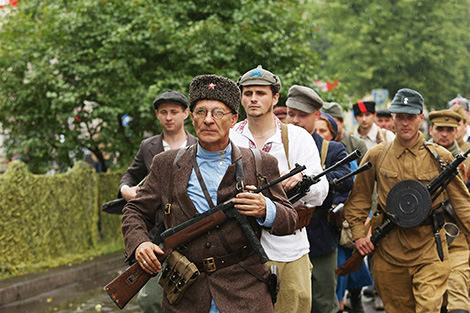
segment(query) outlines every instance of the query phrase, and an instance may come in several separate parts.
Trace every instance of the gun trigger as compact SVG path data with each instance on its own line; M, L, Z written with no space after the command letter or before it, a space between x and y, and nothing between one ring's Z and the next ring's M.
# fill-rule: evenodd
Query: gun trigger
M167 203L165 207L164 212L167 216L168 215L171 213L171 203Z

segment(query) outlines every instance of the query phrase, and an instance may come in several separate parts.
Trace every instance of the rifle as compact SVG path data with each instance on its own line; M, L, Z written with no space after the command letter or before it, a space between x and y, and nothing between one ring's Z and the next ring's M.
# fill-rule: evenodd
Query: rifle
M107 213L112 214L116 214L121 215L123 209L127 202L124 198L119 198L114 200L107 202L102 205L102 210ZM147 178L147 176L136 186L140 187L142 186Z
M348 163L361 157L361 153L359 150L355 150L344 158L322 172L316 175L304 175L303 180L291 189L286 192L287 197L292 204L296 202L306 195L309 190L310 186L319 182L321 177L336 169L337 168L342 166Z
M344 217L342 217L343 207L344 209L344 204L342 203L334 207L329 209L327 219L330 224L340 230ZM373 167L371 162L367 162L355 170L347 174L342 177L333 179L334 180L329 181L330 185L330 190L334 191L337 187L343 183L343 181L364 171L368 170Z
M203 213L199 214L193 218L163 232L156 234L152 241L156 244L164 243L164 255L156 255L161 264L170 255L172 251L185 243L206 233L217 226L222 224L229 218L235 218L241 227L250 244L260 260L263 264L267 262L268 258L245 215L240 214L234 207L233 198L214 207ZM153 275L144 271L137 262L125 270L122 274L106 285L105 288L108 294L120 309L124 308L125 306L145 284ZM259 193L284 180L304 170L307 167L296 164L295 168L288 173L252 191L254 193Z
M470 152L470 148L467 151L456 156L454 160L446 165L446 167L425 187L431 196L432 198L431 203L434 202L447 186L455 177L458 173L458 167L467 157ZM365 256L356 251L347 261L336 269L336 274L340 276L345 276L351 273L353 273L360 269L362 265L362 261ZM380 240L386 236L397 223L391 217L386 216L383 224L375 229L373 234L370 239L374 246L376 246ZM435 240L440 242L440 237L434 231ZM438 244L438 253L441 258L441 252ZM413 227L412 225L407 227Z

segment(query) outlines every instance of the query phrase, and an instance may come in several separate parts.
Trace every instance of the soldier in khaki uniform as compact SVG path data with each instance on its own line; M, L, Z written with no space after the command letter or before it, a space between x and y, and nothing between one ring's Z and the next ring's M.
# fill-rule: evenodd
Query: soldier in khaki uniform
M468 124L466 112L464 108L460 105L454 105L449 109L453 111L454 111L460 115L461 119L457 128L456 141L457 139L458 144L462 151L467 151L470 147L470 142L464 140L464 136L465 136Z
M369 150L361 163L372 162L374 169L357 175L353 189L344 207L345 216L352 228L352 234L357 250L363 255L370 254L375 250L372 269L374 281L383 300L386 313L439 312L447 285L450 268L445 232L441 229L440 234L444 252L444 261L439 260L432 227L427 220L418 226L409 228L394 227L375 248L367 234L367 229L364 225L372 203L372 194L375 180L378 186L378 201L379 207L375 213L371 224L373 229L382 223L386 209L386 200L389 192L398 182L408 179L416 180L426 185L437 176L441 169L431 150L436 151L444 162L449 162L454 158L445 148L435 145L428 147L419 128L424 118L423 112L424 100L418 92L408 89L401 89L396 94L389 109L393 114L395 130L398 137L391 143L383 143ZM458 223L467 240L470 240L470 196L461 178L456 176L444 191L432 204L431 210L436 210L448 195L455 210Z
M470 308L470 300L468 295L470 283L469 248L464 236L461 232L449 247L449 259L451 267L451 272L448 280L447 293L447 311L454 313L461 312L459 313L469 312ZM462 151L455 140L458 127L462 117L452 109L450 110L434 111L429 114L429 118L431 122L430 131L431 141L444 147L451 152L454 157ZM470 158L467 158L459 168L459 173L464 181L468 181L468 173ZM446 209L446 222L456 223L453 208L449 205ZM462 106L453 106L460 108L464 110Z

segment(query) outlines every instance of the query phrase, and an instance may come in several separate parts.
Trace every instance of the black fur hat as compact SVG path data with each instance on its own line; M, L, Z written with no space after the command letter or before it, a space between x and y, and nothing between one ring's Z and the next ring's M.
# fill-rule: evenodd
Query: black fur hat
M193 111L194 107L199 100L217 100L227 105L233 113L238 114L238 112L240 101L240 90L235 82L230 79L220 76L209 74L195 77L192 81L189 88L190 110Z

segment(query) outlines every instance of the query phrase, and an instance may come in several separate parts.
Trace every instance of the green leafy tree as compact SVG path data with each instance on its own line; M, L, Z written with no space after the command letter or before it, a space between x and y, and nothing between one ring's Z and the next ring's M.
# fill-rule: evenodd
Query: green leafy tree
M310 48L316 32L310 25L311 18L306 12L306 6L295 1L274 1L182 0L158 1L132 0L128 1L106 0L47 1L23 1L9 14L0 30L0 121L7 136L6 150L10 156L16 153L23 154L33 172L45 172L54 160L62 171L68 168L89 149L106 168L105 155L119 155L114 166L121 167L130 162L145 134L159 132L151 102L158 94L169 89L186 92L193 77L203 74L212 73L236 79L244 72L261 64L281 77L284 87L293 84L312 84L320 60ZM122 118L125 113L133 118L129 126L122 126ZM284 98L288 88L283 88Z
M428 106L437 108L442 107L458 93L470 95L469 77L470 45L469 19L470 13L470 0L442 1L423 1L401 0L377 1L354 1L334 0L325 2L317 1L313 10L321 33L315 50L321 54L325 60L323 70L329 75L337 78L348 86L349 94L357 99L377 88L387 88L392 97L399 88L408 87L421 92Z

